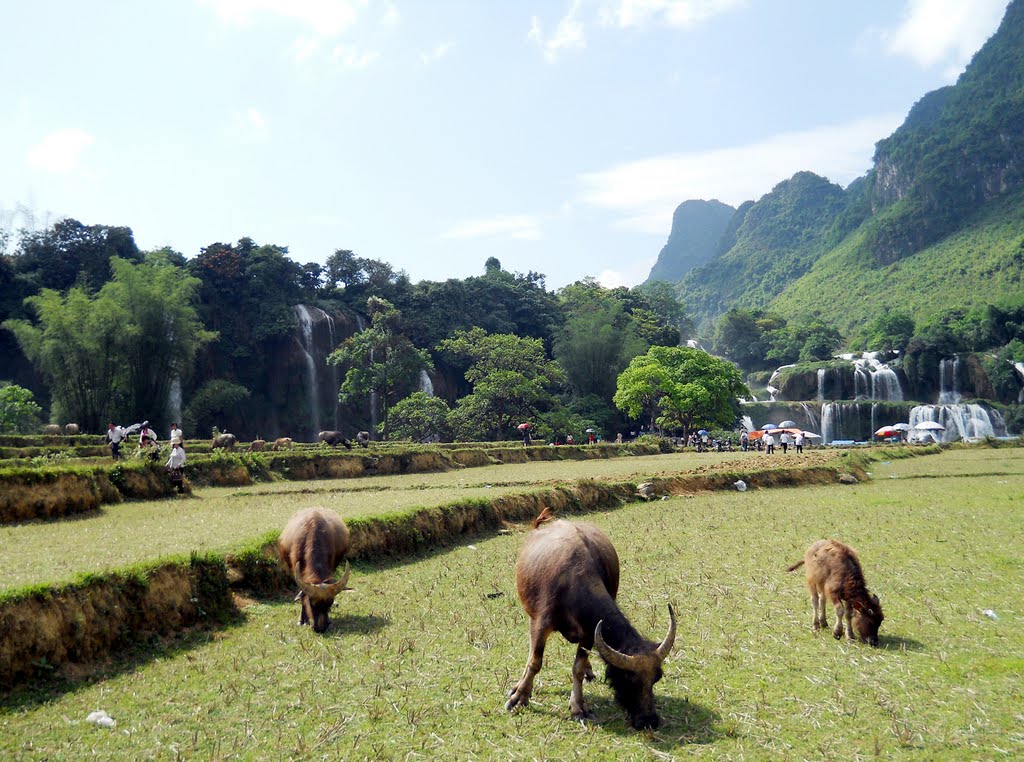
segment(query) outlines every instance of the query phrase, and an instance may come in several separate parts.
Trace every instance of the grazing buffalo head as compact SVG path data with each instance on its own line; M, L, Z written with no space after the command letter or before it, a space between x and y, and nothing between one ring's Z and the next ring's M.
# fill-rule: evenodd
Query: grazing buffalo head
M659 645L644 640L639 648L630 648L640 653L629 654L618 651L607 644L602 634L603 621L598 623L594 636L594 648L606 663L606 679L612 687L616 700L628 714L632 728L639 730L659 728L660 720L655 708L653 686L662 678L662 664L673 647L676 633L676 620L673 608L669 604L670 626L665 638Z
M879 645L878 631L884 619L884 615L877 595L871 594L869 598L869 605L855 606L852 622L858 637L863 641L874 647Z
M347 561L345 571L340 581L335 582L327 581L316 584L307 583L301 579L297 565L294 571L294 578L300 589L300 593L296 596L296 600L301 600L303 609L302 616L302 623L310 622L315 632L322 633L329 628L329 612L334 602L335 597L345 588L349 577L349 565Z

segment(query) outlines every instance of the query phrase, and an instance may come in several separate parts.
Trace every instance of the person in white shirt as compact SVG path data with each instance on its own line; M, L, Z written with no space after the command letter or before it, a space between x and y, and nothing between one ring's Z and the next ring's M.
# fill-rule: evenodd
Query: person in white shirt
M125 437L124 429L120 426L116 425L112 422L108 422L108 426L107 437L113 460L118 460L122 457L120 450L121 442Z
M804 432L799 432L795 438L795 449L797 453L802 453L805 440Z
M791 442L791 437L789 433L784 430L780 437L780 442L782 449L783 453L786 454L788 450L788 447Z
M183 469L186 459L185 452L180 439L172 441L172 446L171 453L165 465L170 477L172 483L180 494L184 492L183 475Z
M169 441L173 444L174 440L178 440L183 443L184 438L182 430L178 427L177 423L172 423L170 427L169 437Z
M766 451L766 454L774 454L775 440L773 435L769 433L764 433L763 439Z

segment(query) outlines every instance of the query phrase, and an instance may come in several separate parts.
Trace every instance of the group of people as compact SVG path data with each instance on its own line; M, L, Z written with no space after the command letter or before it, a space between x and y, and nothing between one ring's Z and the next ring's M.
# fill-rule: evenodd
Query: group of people
M754 440L755 444L751 445L750 437L747 431L743 431L740 436L740 446L742 451L747 451L753 447L760 451L764 450L768 454L774 454L776 446L775 436L767 430L760 438ZM779 435L778 445L782 448L784 454L788 452L789 447L793 446L797 453L802 453L806 438L802 431L793 434L784 429Z
M138 431L138 455L157 462L160 457L160 448L155 430L151 428L148 421L127 427L119 426L112 421L108 423L107 438L113 460L117 461L123 458L121 451L122 444L136 431ZM184 492L184 467L186 459L184 447L184 434L175 422L170 425L169 440L171 450L165 466L172 484L180 494Z

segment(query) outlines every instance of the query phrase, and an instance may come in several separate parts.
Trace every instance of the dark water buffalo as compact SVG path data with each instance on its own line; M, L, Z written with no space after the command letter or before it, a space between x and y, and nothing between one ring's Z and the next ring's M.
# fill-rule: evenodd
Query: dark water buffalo
M506 703L506 710L529 703L535 677L542 667L546 640L551 633L558 632L578 646L572 672L570 707L572 718L581 722L594 719L585 702L582 691L583 681L594 678L588 656L594 648L606 663L606 678L612 687L616 700L625 711L634 729L654 729L661 723L654 704L653 686L662 676L661 665L672 649L676 632L676 621L673 609L669 606L670 624L668 634L660 644L648 640L639 634L618 607L615 600L619 582L619 562L615 549L607 536L593 525L554 519L546 508L534 522L535 531L530 534L520 553L516 566L516 581L519 598L530 619L530 651L525 672Z
M331 446L335 446L339 444L343 445L347 449L351 449L352 445L350 441L339 431L320 431L318 437L319 441L327 444Z
M213 438L211 449L224 449L229 451L233 451L237 441L236 435L229 433L222 433Z
M80 432L80 428L79 424L75 423L67 423L64 427L64 431L65 435L78 435Z
M329 612L336 596L346 586L349 576L348 562L341 580L332 581L335 569L347 553L349 542L347 529L342 519L333 511L315 507L302 510L293 515L286 525L279 539L279 555L300 588L297 600L301 600L302 610L299 625L310 623L316 633L327 631L329 624Z
M827 627L826 612L826 598L834 605L837 619L833 634L836 639L842 639L844 615L846 622L846 632L849 639L856 639L854 629L860 639L875 647L879 644L878 631L884 618L878 597L868 592L859 559L853 549L838 541L822 539L812 544L805 553L804 559L789 567L786 571L793 571L806 563L806 579L813 611L813 631Z
M356 436L356 440L359 445L364 448L368 447L370 440L370 435L368 431L359 431Z

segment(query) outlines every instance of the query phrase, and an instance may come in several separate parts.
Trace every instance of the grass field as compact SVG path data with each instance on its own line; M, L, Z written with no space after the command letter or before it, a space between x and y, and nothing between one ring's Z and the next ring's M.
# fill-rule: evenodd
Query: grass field
M253 603L240 624L154 653L148 660L119 665L70 691L44 690L7 696L0 710L0 757L35 759L671 759L694 755L720 759L998 759L1024 755L1024 609L1024 450L976 450L873 465L875 481L856 485L708 494L635 505L587 517L610 534L622 560L621 606L643 633L660 640L667 625L666 603L673 602L680 618L676 646L656 691L663 726L651 734L629 730L603 682L585 690L602 724L582 728L567 717L572 647L553 636L530 708L511 714L503 710L504 695L523 669L528 644L526 620L515 597L512 568L523 532L479 540L398 564L359 567L334 608L335 623L325 637L296 627L297 605L287 600ZM813 633L802 573L784 573L813 539L840 537L859 550L870 588L881 597L886 615L879 650ZM110 731L86 723L85 716L103 708L118 722Z
M330 508L347 518L385 513L477 497L497 495L570 480L586 478L628 481L690 469L761 467L771 464L794 464L834 456L834 451L820 450L805 458L771 458L755 453L692 453L582 461L537 462L480 467L443 472L331 480L261 483L248 486L197 489L193 497L105 506L101 510L68 520L0 526L0 591L30 584L65 581L82 572L95 572L169 555L201 551L230 550L269 531L280 530L294 511L314 504Z

